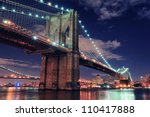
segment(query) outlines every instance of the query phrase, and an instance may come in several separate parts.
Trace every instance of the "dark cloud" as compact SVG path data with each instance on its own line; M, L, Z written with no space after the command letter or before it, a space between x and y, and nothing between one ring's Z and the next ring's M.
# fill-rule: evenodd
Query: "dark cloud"
M86 7L86 8L90 8L91 10L91 7L98 16L98 19L101 20L107 20L112 19L112 18L121 16L122 14L128 10L128 8L133 7L140 4L144 3L148 3L149 5L150 1L148 0L81 0L80 3L82 5ZM146 12L145 14L147 14ZM146 16L145 18L147 18Z
M142 9L138 11L138 15L140 16L140 18L144 19L142 18L150 19L150 7L143 7Z

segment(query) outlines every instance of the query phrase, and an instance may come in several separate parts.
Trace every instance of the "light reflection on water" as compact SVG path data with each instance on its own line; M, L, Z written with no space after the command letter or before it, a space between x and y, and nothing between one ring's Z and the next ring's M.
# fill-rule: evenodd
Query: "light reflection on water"
M47 91L38 91L38 89L34 88L27 88L29 87L23 88L15 88L11 87L9 88L0 88L0 100L150 100L150 89L120 89L102 90L96 90L88 91L90 90L84 91Z
M114 89L112 90L107 90L91 91L85 91L80 93L80 99L87 100L85 99L92 100L96 100L94 99L99 100L135 100L134 90L132 89Z

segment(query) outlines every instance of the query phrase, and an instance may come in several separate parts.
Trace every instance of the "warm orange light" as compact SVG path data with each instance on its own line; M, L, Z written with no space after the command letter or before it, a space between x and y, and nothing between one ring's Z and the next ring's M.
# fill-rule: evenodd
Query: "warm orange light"
M14 77L14 74L9 75L12 77Z
M7 24L10 25L13 23L10 21L8 21Z

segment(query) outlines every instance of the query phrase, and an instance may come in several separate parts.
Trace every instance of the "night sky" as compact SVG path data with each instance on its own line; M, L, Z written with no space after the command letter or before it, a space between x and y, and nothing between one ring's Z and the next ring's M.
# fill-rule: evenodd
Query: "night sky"
M84 24L88 30L92 38L96 39L98 45L102 45L100 47L104 53L104 56L107 55L106 57L111 65L116 69L123 66L129 67L132 76L135 81L142 75L150 73L150 33L150 0L49 0L52 4L57 4L66 8L72 8L78 11L81 20L84 21ZM2 44L0 44L0 64L7 66L25 73L35 75L39 75L41 59L39 55L29 55L25 54L23 50L17 48ZM81 67L81 76L89 78L94 77L95 74L100 73L97 71ZM48 0L44 0L47 2ZM20 65L17 64L20 63ZM87 73L88 70L88 75Z

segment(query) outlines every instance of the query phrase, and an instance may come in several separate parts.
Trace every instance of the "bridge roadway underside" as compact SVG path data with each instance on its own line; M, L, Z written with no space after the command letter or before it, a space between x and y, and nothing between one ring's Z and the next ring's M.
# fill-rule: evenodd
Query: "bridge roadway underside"
M6 27L3 27L1 24L0 27L0 42L2 43L6 43L6 44L14 46L20 48L26 49L32 51L43 49L47 49L49 46L47 44L41 43L38 41L32 40L31 37L30 37L27 35L25 35L21 33L17 32L14 30L12 30Z
M114 71L108 68L98 64L91 61L86 60L82 58L80 58L80 65L88 67L96 70L101 71L115 77L118 75L120 74L118 74Z
M53 44L49 44L45 42L40 40L41 39L35 40L33 38L31 34L29 37L29 34L24 34L24 33L20 31L16 31L8 27L4 27L4 26L0 24L0 43L8 44L9 45L24 49L27 51L25 52L32 53L41 53L39 54L52 53L57 52L66 53L70 51L69 49L63 48L59 48L56 46L51 45ZM47 41L46 38L45 41Z

